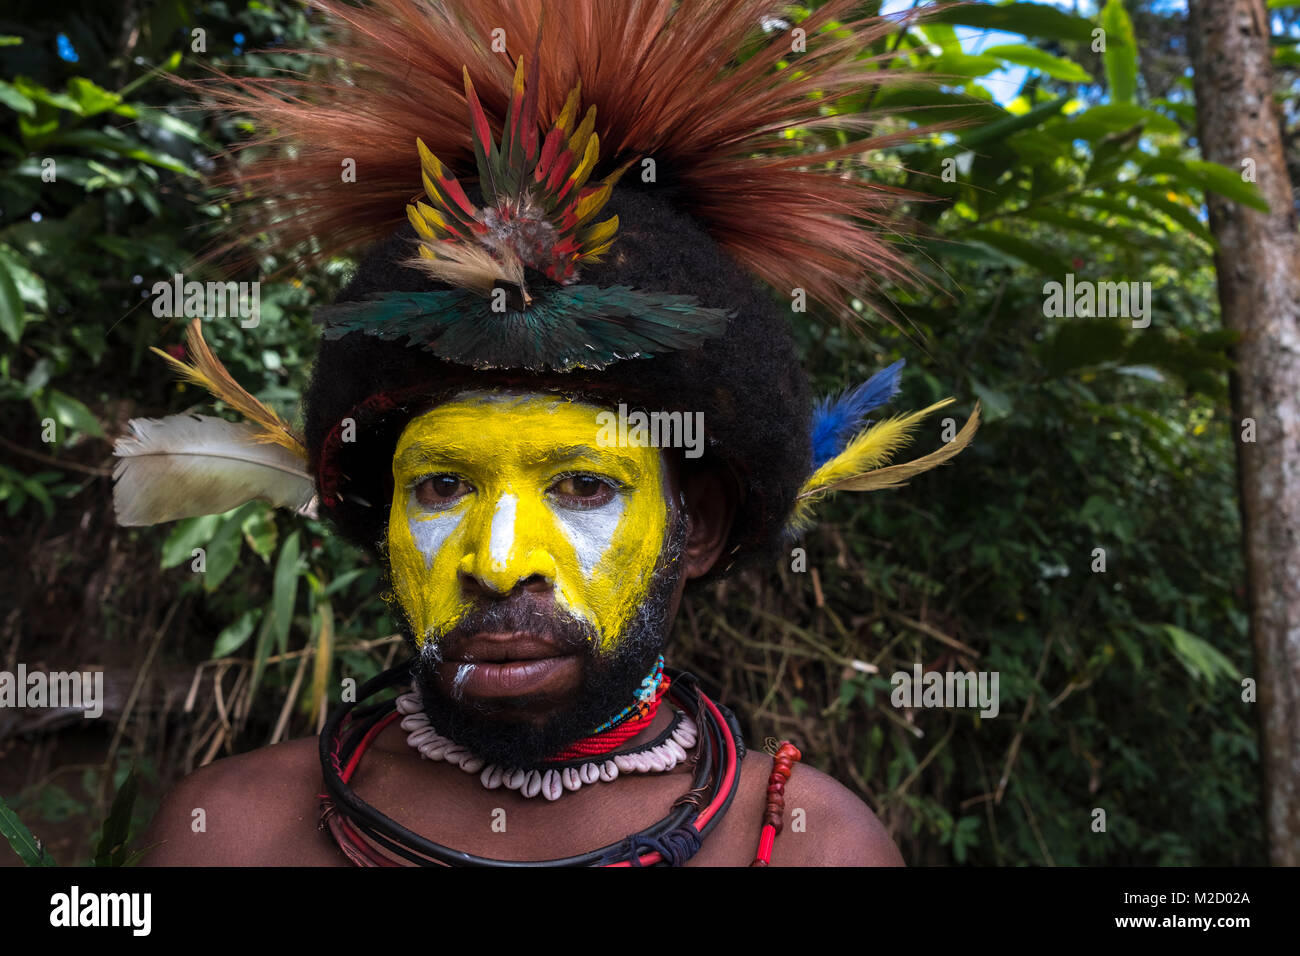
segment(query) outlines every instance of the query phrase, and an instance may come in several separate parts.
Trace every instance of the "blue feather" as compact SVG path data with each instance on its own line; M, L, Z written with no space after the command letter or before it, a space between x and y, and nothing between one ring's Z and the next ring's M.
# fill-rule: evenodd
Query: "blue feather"
M900 360L878 372L863 384L846 391L837 399L828 396L819 401L814 409L811 432L812 437L813 469L817 468L840 453L865 424L866 414L891 400L899 388L899 377L906 360Z

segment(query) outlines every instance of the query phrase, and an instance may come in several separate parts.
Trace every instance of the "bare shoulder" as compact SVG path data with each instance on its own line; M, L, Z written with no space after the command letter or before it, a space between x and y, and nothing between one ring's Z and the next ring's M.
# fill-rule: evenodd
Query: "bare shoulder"
M772 866L904 866L904 862L895 844L873 812L856 794L831 777L803 763L798 763L787 784L785 798L785 826L775 843L772 855ZM763 761L766 765L765 775L771 771L771 758L764 754L751 754L752 758Z
M296 740L216 761L184 778L166 797L148 829L136 845L147 850L142 866L191 866L323 865L343 861L316 827L319 810L316 795L321 788L317 737Z

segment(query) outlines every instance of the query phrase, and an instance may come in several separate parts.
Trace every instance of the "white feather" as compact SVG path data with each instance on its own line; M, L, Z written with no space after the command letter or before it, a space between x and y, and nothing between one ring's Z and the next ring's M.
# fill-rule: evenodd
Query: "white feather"
M113 451L119 459L114 470L114 504L119 525L146 525L202 515L223 513L253 499L264 499L275 505L302 511L312 506L314 486L303 459L282 446L255 440L260 431L251 425L195 414L182 414L160 419L132 419L128 424L132 434L119 438Z

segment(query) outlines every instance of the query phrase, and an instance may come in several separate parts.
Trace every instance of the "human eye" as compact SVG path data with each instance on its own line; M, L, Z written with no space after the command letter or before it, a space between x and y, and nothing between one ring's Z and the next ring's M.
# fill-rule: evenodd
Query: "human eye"
M464 496L474 490L464 478L447 472L423 476L413 483L413 492L417 501L421 506L433 510L444 510L451 507Z
M623 487L623 483L615 479L586 472L576 472L558 476L546 492L565 507L580 509L599 508L610 502Z

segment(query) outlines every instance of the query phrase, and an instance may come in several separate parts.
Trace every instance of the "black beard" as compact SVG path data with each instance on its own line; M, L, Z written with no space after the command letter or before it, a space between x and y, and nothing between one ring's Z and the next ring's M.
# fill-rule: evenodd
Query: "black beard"
M683 573L680 560L686 539L686 521L680 509L672 524L646 596L633 619L625 627L616 647L606 654L597 655L598 635L593 626L552 605L545 613L519 591L473 611L453 629L426 643L411 665L414 684L422 696L425 712L435 730L488 762L504 768L533 769L626 708L668 641L671 600ZM540 630L556 640L572 646L582 660L582 680L573 705L548 715L543 721L510 719L497 713L501 708L483 703L472 705L445 695L437 678L443 650L482 631ZM412 633L408 623L403 624L409 640ZM517 699L509 703L516 706L527 701Z

